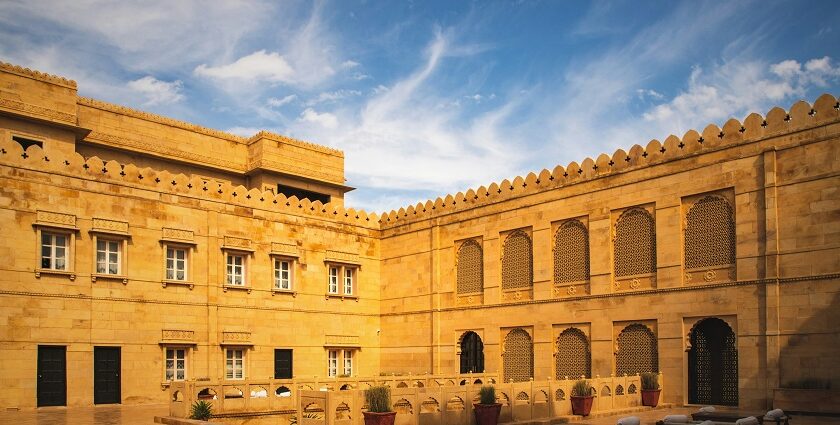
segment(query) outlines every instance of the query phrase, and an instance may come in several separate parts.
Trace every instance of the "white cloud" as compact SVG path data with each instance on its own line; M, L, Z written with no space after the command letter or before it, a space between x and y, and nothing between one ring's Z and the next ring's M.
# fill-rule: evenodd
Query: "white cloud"
M264 49L238 59L230 64L213 67L203 64L196 67L194 71L196 75L222 80L236 80L254 83L262 81L272 83L288 83L295 80L295 72L283 56L275 52L267 53Z
M145 105L150 105L169 104L181 101L185 98L182 93L183 83L179 80L168 82L159 80L151 76L146 76L136 80L130 81L127 85L128 88L141 94L146 98Z
M325 127L329 129L335 129L338 125L338 118L334 114L326 112L320 113L317 112L311 108L307 108L300 114L300 120L311 123L315 123L321 126Z
M348 60L341 63L340 68L345 69L351 69L360 66L360 63L357 62L352 60Z
M244 137L250 137L265 129L254 127L242 127L238 126L236 127L232 127L225 130L227 132L236 135Z
M297 99L297 95L293 94L292 95L288 95L282 98L275 98L273 97L268 99L267 102L268 106L273 107L280 107L290 103Z
M309 106L315 105L321 103L333 103L343 99L362 95L361 91L357 90L340 89L335 91L327 92L323 92L314 98L310 99L306 102L306 105Z

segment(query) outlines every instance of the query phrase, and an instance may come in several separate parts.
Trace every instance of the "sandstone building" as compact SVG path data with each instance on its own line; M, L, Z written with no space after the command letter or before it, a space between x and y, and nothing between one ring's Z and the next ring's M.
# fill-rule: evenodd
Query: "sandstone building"
M497 372L506 381L661 372L667 380L665 402L767 407L775 387L817 377L840 385L840 137L840 111L833 95L738 120L639 146L378 215L344 207L343 152L265 132L246 138L76 95L76 82L7 64L0 64L0 378L0 408L33 408L37 406L164 402L172 380L225 381L306 376Z

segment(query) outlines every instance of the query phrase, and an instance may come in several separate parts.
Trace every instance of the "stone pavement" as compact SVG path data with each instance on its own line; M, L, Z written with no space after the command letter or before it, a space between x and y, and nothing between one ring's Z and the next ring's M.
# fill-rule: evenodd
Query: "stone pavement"
M168 414L168 404L154 404L152 405L103 405L91 407L51 408L43 408L35 410L15 411L0 411L0 424L19 425L137 425L150 425L154 423L154 416L164 416Z
M641 425L655 425L656 421L662 419L664 416L672 414L690 414L697 411L698 407L676 407L667 409L653 410L629 414L607 416L584 420L572 421L571 423L594 425L615 425L618 419L627 416L638 416L641 421ZM840 425L840 418L836 417L816 416L807 416L793 415L789 425Z

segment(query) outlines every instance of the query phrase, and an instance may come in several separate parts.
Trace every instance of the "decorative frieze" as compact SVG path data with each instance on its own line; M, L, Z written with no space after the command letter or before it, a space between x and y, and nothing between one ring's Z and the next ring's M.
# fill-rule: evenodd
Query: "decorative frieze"
M251 341L251 332L247 331L223 331L221 341L222 345L254 345Z
M162 228L162 240L169 241L185 243L194 244L194 232L190 230L177 229L173 228Z
M191 330L173 329L162 329L162 342L195 342L195 332Z
M75 215L38 210L36 216L36 225L66 228L77 230L76 223L76 217Z
M330 347L360 347L360 337L357 335L331 335L327 334L325 337L325 346Z
M330 250L326 250L325 261L359 265L361 264L360 257L357 253L344 252L340 251Z
M271 245L271 255L277 255L293 257L299 257L300 253L299 249L297 245L292 243L272 242Z
M124 235L128 235L129 226L128 222L98 218L92 218L92 227L91 231L103 233L110 233Z

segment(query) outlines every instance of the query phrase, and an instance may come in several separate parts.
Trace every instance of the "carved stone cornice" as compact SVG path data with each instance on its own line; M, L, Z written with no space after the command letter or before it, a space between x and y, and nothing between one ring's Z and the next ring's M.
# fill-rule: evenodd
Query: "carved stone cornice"
M311 150L322 153L333 155L344 158L344 152L340 150L317 144L297 139L292 138L263 130L251 137L247 139L247 143L250 144L255 142L262 138L263 138Z
M91 232L105 233L112 234L116 234L125 236L129 235L129 226L128 222L99 218L93 218Z
M76 215L62 213L39 210L37 209L35 226L56 227L74 230L79 230L76 226Z
M0 108L15 111L24 115L33 116L51 121L58 121L65 124L76 125L76 116L72 114L63 112L14 100L6 98L0 98Z
M251 338L251 332L245 331L222 331L221 341L221 345L253 345Z
M194 236L194 232L190 230L177 229L173 228L162 228L162 241L166 241L189 244L195 245Z
M229 236L224 236L222 249L235 250L241 251L254 252L252 245L252 241L249 239L235 237Z

